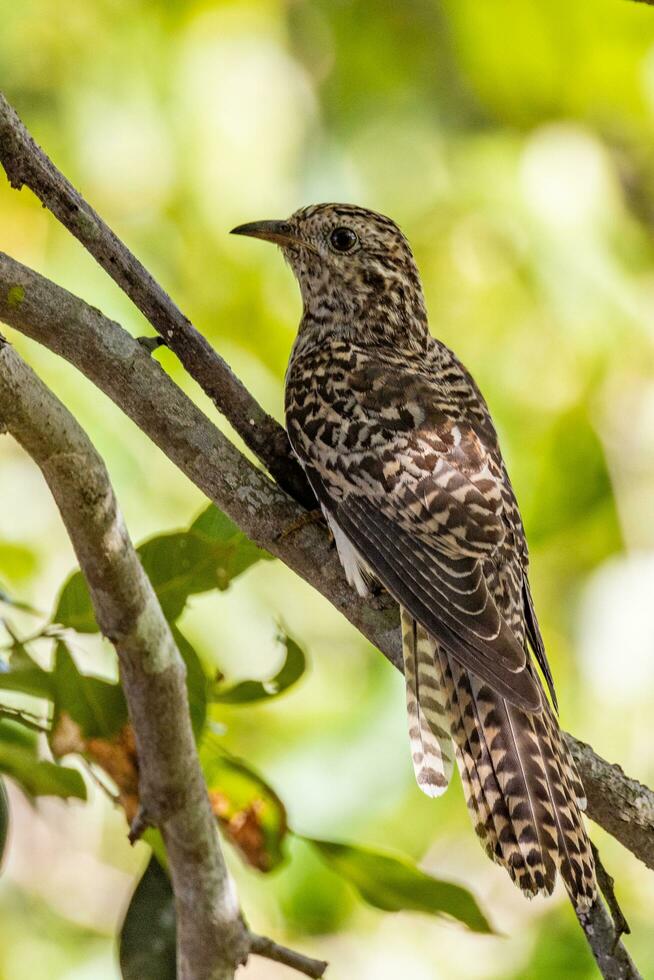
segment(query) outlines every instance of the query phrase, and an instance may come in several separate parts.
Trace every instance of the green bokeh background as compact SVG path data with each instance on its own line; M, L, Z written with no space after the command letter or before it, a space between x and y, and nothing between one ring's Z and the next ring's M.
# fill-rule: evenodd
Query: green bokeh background
M0 84L40 143L167 289L271 413L281 418L283 373L301 308L296 286L276 250L226 234L236 222L286 215L303 204L324 200L352 200L392 215L411 238L424 281L432 329L462 357L479 381L495 416L531 544L533 590L557 681L563 725L644 782L653 783L654 631L650 614L654 584L654 9L621 0L410 0L265 0L237 3L160 0L90 0L78 4L0 0ZM503 938L473 937L457 927L413 914L382 915L367 908L298 840L286 867L265 878L230 859L251 924L331 961L331 980L594 977L594 967L564 896L527 903L484 857L471 831L458 783L438 802L424 798L414 784L406 738L401 677L330 607L280 564L265 562L245 573L226 594L194 598L182 624L206 663L236 678L271 675L282 653L273 641L279 619L303 643L312 669L292 692L267 706L213 709L229 749L258 767L286 802L292 826L309 836L339 838L405 851L435 874L466 884L479 898ZM10 787L13 812L10 849L0 884L0 977L15 980L116 980L115 930L147 849L129 849L122 818L91 785L91 805L44 800L34 810ZM11 340L83 422L108 463L133 539L188 524L204 503L200 495L118 410L65 363L8 330ZM47 611L75 559L39 473L10 439L0 439L0 579L22 598ZM151 331L121 292L26 190L16 194L0 180L0 248L103 309L137 336ZM609 837L593 829L634 931L628 944L644 976L654 976L654 875ZM86 639L76 653L89 670L115 672L110 651ZM158 355L168 371L213 417L214 412L167 351ZM283 979L283 968L253 960L242 977ZM16 628L29 629L29 620L11 615Z

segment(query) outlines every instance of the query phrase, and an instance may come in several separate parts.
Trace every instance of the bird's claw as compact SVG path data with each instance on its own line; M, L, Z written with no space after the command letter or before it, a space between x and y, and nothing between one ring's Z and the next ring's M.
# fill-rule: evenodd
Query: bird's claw
M303 528L312 524L324 522L324 516L322 512L318 507L301 514L281 531L277 536L276 540L282 540L294 534Z

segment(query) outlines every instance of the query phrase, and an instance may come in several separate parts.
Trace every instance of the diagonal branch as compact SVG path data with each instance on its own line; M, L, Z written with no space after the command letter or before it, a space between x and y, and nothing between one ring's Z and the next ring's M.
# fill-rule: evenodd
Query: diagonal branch
M56 502L87 581L99 626L118 652L122 681L137 742L139 766L140 830L149 822L161 829L170 866L176 905L178 975L181 980L231 980L250 952L280 960L311 977L321 977L327 965L248 933L241 916L234 886L226 868L191 729L184 665L154 592L131 543L103 462L78 423L5 340L0 336L0 430L11 433L40 468Z
M55 305L54 320L40 337L38 305L30 310L22 280L6 280L7 293L0 292L0 317L73 362L114 399L187 475L255 541L268 549L318 589L401 670L401 659L396 607L387 599L365 602L353 596L346 586L335 556L329 552L324 533L309 527L290 536L283 531L301 515L298 506L246 461L155 364L147 362L158 374L144 382L146 355L141 346L139 359L132 337L75 298L3 256L4 269L26 274L35 302L38 294ZM279 482L306 506L311 502L304 482L297 474L297 466L289 457L289 445L282 428L267 415L258 430L259 406L145 270L36 145L12 109L0 95L0 158L14 187L26 183L101 263L147 316L218 407ZM622 945L606 947L609 918L600 902L582 925L604 976L639 976ZM637 854L653 828L647 822L632 834L630 826L616 826L615 835ZM74 317L73 332L84 349L78 352L70 335L62 341L56 330L68 326L58 302ZM167 395L182 415L162 418L160 411L163 379L168 383ZM103 346L102 321L113 330L116 343L121 333L120 352ZM581 774L598 759L602 766L610 767L586 746L581 759ZM607 820L605 808L590 806L590 816ZM123 368L119 381L107 373L113 367ZM199 442L210 456L202 457ZM137 363L139 378L131 373Z
M198 332L165 291L65 177L36 143L12 107L0 92L0 160L14 189L27 185L39 199L82 244L128 296L178 357L188 372L223 413L229 405L228 420L281 486L297 499L310 505L314 498L301 468L293 456L284 429L267 414L202 334Z
M76 297L0 252L0 319L64 357L104 391L214 503L226 512L252 540L272 553L317 589L359 629L401 671L402 663L397 607L386 598L362 600L347 585L325 530L309 523L293 534L284 533L306 513L240 453L125 330ZM648 863L654 834L654 793L627 777L573 737L567 736L576 756L583 782L589 785L589 816L614 834L631 851ZM605 978L638 980L639 975L621 942L615 947L613 926L601 901L580 922ZM640 821L614 820L614 813L624 813L630 799L639 810Z
M0 252L0 319L73 364L113 400L211 501L227 513L253 541L272 553L313 586L376 646L401 671L402 663L397 608L387 597L360 599L347 585L325 529L309 523L293 534L284 531L306 513L242 455L123 328L80 299ZM568 739L587 790L590 816L654 870L654 793L596 754L591 747L569 735Z

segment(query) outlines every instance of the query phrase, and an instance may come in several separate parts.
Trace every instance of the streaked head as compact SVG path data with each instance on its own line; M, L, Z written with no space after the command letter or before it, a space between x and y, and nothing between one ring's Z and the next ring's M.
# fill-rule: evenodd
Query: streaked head
M338 332L370 329L375 335L405 333L412 335L426 333L426 317L419 275L407 238L392 220L378 213L348 204L321 204L302 208L284 221L263 221L237 226L232 233L261 238L279 245L298 280L304 303L304 326L311 326L311 320L322 323L328 318Z

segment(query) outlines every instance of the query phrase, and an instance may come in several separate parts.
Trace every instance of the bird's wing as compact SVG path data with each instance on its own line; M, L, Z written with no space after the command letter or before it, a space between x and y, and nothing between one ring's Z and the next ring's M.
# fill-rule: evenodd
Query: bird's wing
M526 653L502 617L487 587L479 561L468 556L455 559L406 531L399 521L394 521L363 496L353 493L337 501L327 492L314 471L309 478L317 495L343 532L398 603L458 660L510 702L529 711L537 711L541 705L540 694L531 676L525 668Z
M473 424L453 419L437 407L434 389L425 378L367 363L364 377L354 371L346 380L346 390L354 395L355 408L339 421L331 391L313 392L325 401L316 414L333 425L310 432L289 414L289 435L318 497L348 539L396 600L462 664L484 679L512 703L532 711L540 708L540 694L526 667L526 651L503 618L488 587L481 563L492 558L510 531L503 519L500 465Z

